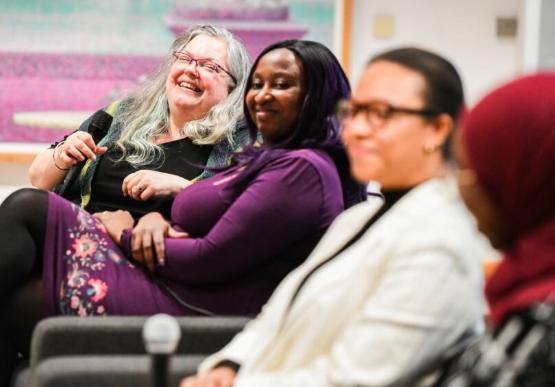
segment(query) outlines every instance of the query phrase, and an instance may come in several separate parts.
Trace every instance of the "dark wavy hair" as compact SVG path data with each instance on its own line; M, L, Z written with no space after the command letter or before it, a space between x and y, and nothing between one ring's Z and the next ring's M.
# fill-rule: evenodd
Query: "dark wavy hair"
M340 139L340 126L335 114L336 106L339 100L350 97L350 88L348 80L338 61L332 52L325 46L317 42L302 40L286 40L268 46L262 51L254 62L247 79L246 92L251 88L253 75L261 58L267 53L274 50L283 48L292 52L301 62L305 80L305 93L297 119L289 134L277 142L260 146L255 146L258 130L250 115L245 100L244 105L245 121L251 135L251 144L235 157L235 163L245 165L243 172L235 180L233 186L239 185L249 179L265 165L290 149L311 148L325 150L335 162L342 184L345 208L364 200L366 196L364 187L354 181L350 175L349 162Z
M458 125L461 114L464 110L465 101L462 81L458 72L453 64L438 54L423 49L412 47L407 47L386 51L371 58L368 65L380 61L386 61L395 63L415 71L422 75L426 84L424 94L425 109L432 111L438 114L444 113L448 115L452 118L454 125L453 129L444 143L442 149L442 153L445 159L450 159L451 157L449 144L453 133Z

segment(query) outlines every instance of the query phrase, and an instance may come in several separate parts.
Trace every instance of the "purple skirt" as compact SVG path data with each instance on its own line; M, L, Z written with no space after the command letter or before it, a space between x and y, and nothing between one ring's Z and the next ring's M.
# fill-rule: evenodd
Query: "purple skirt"
M148 271L130 261L110 237L102 224L90 214L74 204L53 193L49 193L48 202L47 228L45 239L43 262L43 301L46 315L77 315L82 316L105 315L149 315L161 312L177 315L187 314L187 310L175 302L173 298L161 288Z

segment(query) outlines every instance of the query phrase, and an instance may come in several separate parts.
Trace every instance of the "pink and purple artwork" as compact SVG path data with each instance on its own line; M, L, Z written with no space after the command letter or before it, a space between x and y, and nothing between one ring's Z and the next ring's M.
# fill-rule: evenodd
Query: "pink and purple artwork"
M256 56L266 45L279 40L291 38L306 38L320 41L331 47L335 0L244 0L240 1L220 0L58 0L54 2L38 0L19 2L0 0L0 142L32 142L47 143L55 141L79 126L79 119L121 97L160 65L176 34L189 26L200 23L213 23L227 27L244 42L251 56ZM51 119L65 116L71 120Z

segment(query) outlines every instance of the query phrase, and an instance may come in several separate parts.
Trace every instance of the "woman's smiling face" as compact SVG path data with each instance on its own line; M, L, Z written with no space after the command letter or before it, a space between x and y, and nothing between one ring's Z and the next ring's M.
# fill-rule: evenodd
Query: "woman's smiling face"
M345 121L342 135L351 163L351 172L359 182L377 181L386 189L395 189L413 186L429 178L430 156L422 150L428 144L435 144L437 148L443 141L446 134L438 131L434 122L423 115L395 113L383 118L379 126L374 125L367 114L358 114ZM417 111L426 109L425 95L426 83L425 78L416 71L396 63L385 61L377 61L366 68L353 95L353 101L362 106L383 105Z
M275 143L285 138L291 131L296 123L305 93L304 76L302 63L291 50L280 48L268 52L259 60L253 73L249 88L246 95L246 104L251 118L260 132L265 143Z
M228 96L231 82L229 75L222 71L218 73L209 73L198 68L197 62L185 63L176 59L171 68L166 81L166 94L171 115L185 117L189 120L202 118L210 109ZM223 68L227 70L227 44L222 40L206 35L198 35L179 51L184 51L196 59L209 59Z

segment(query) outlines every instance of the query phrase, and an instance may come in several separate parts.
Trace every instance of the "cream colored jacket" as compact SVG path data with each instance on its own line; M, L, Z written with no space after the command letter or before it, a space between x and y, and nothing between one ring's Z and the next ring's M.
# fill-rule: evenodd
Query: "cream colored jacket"
M299 284L310 270L342 247L371 217L381 205L381 199L373 198L346 211L337 218L305 263L284 279L258 317L254 320L224 348L203 362L198 370L204 373L224 358L242 364L234 387L408 386L426 385L431 378L420 379L424 371L464 336L480 334L483 314L481 251L474 222L462 204L451 179L443 177L428 181L411 190L387 212L353 245L316 271L305 284L288 311L290 301Z

